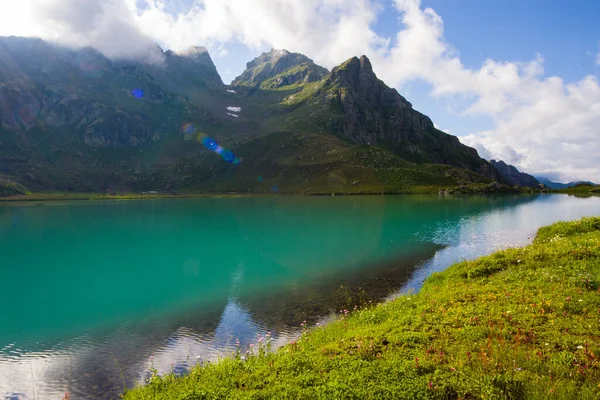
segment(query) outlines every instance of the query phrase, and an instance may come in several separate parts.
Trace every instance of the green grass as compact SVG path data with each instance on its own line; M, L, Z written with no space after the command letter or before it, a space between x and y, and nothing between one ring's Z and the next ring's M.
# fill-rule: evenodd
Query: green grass
M581 196L586 196L598 194L600 193L600 186L596 186L585 184L578 184L578 185L563 189L557 189L552 192L569 194Z
M20 195L15 195L7 197L0 197L0 202L21 202L50 201L79 200L130 200L153 199L178 198L192 198L215 197L240 197L247 196L246 194L232 193L181 193L177 194L161 193L153 194L131 193L108 194L94 193L75 193L49 192L47 193L31 193Z
M298 340L273 352L260 351L244 360L235 356L201 367L194 367L186 377L154 376L147 385L125 392L124 399L214 399L218 398L289 399L427 399L599 399L600 393L600 217L566 223L559 223L540 229L532 245L498 252L474 261L462 262L430 277L419 294L409 294L384 304L362 308L326 326L306 330Z

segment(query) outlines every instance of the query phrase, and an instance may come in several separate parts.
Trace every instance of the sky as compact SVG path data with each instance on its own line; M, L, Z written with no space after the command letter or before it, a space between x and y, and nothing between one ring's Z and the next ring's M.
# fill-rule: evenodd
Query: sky
M224 82L228 83L243 71L246 63L264 51L277 48L306 54L317 63L330 69L353 56L368 55L377 75L388 85L395 88L413 104L414 108L431 117L438 128L456 136L464 143L475 148L486 159L501 159L526 172L561 181L584 180L600 181L600 26L597 22L600 11L600 2L596 0L572 2L565 0L182 0L0 0L0 35L34 36L72 46L92 45L111 58L142 58L156 42L164 49L183 50L192 45L207 47Z

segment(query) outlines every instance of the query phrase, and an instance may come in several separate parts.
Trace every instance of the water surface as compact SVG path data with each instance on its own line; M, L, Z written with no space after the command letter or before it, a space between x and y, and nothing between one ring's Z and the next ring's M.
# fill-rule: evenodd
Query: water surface
M418 289L426 276L464 258L472 258L504 247L529 243L537 228L559 220L570 220L589 215L600 215L600 197L580 198L561 195L444 198L433 196L387 196L316 198L271 197L265 198L152 200L0 205L0 273L3 295L0 304L0 394L11 399L60 398L65 391L72 393L72 399L116 398L123 388L146 378L152 361L161 373L172 369L183 373L190 365L230 353L239 339L244 348L270 330L279 345L296 336L303 320L314 323L356 303L378 300L412 288Z

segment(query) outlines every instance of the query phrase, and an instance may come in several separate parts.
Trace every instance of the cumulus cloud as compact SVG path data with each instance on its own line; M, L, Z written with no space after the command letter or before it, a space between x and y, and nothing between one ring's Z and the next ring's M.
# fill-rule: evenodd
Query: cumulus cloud
M69 46L92 46L111 58L139 58L156 56L156 45L151 38L144 34L136 24L131 4L123 0L24 0L17 2L3 2L0 6L0 35L34 36L57 42Z
M287 49L308 54L324 65L330 67L367 49L387 45L387 41L377 36L370 27L377 17L377 8L371 0L253 0L204 0L191 3L184 12L174 14L167 12L165 3L153 0L144 0L141 7L134 6L135 20L140 29L150 37L172 49L180 49L201 42L213 50L229 42L238 42L254 48L270 47Z
M600 86L596 78L588 75L579 81L566 83L559 77L545 75L543 55L533 54L530 60L485 60L478 68L468 68L462 63L459 52L444 38L444 20L432 8L423 8L419 0L394 0L393 4L399 18L398 31L394 38L378 36L372 27L382 9L376 0L200 0L173 1L156 0L21 0L9 6L0 3L0 34L32 35L77 45L90 44L112 57L132 56L143 53L153 41L165 48L181 50L193 45L206 45L213 56L227 53L229 44L241 44L258 49L272 47L305 53L321 65L331 68L351 56L365 54L371 58L375 72L389 85L402 89L417 80L431 84L433 95L443 99L466 118L483 115L493 117L494 128L481 132L456 132L463 142L474 147L486 158L502 159L528 172L552 174L565 180L596 179L600 174L600 144L598 127L600 123Z

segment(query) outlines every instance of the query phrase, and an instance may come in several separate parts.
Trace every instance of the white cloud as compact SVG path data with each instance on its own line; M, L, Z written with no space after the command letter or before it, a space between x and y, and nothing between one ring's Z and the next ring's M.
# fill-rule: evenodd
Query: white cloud
M444 21L432 8L422 8L419 0L394 0L400 22L395 40L378 36L372 28L381 9L375 0L200 0L177 4L177 12L173 13L174 3L161 0L21 0L13 4L0 3L0 34L31 35L78 45L91 44L110 56L131 56L142 53L152 40L167 48L181 50L193 45L206 45L212 55L227 53L229 44L240 43L258 50L272 47L305 53L319 64L331 68L351 56L365 54L371 59L375 72L389 85L402 89L414 81L425 81L431 85L433 95L444 99L465 118L482 115L492 117L495 123L492 129L461 137L462 141L477 148L484 157L501 159L529 172L559 174L563 180L596 179L600 174L600 85L594 77L588 75L577 82L566 83L559 77L545 77L543 55L533 55L530 61L485 60L479 68L468 68L462 62L458 50L444 39Z
M156 51L156 46L151 38L144 34L135 22L135 17L131 7L133 0L104 0L100 1L80 0L24 0L16 2L3 1L0 5L0 35L36 36L52 41L56 41L69 46L81 46L90 45L112 58L135 58L152 57L151 61L161 53Z

